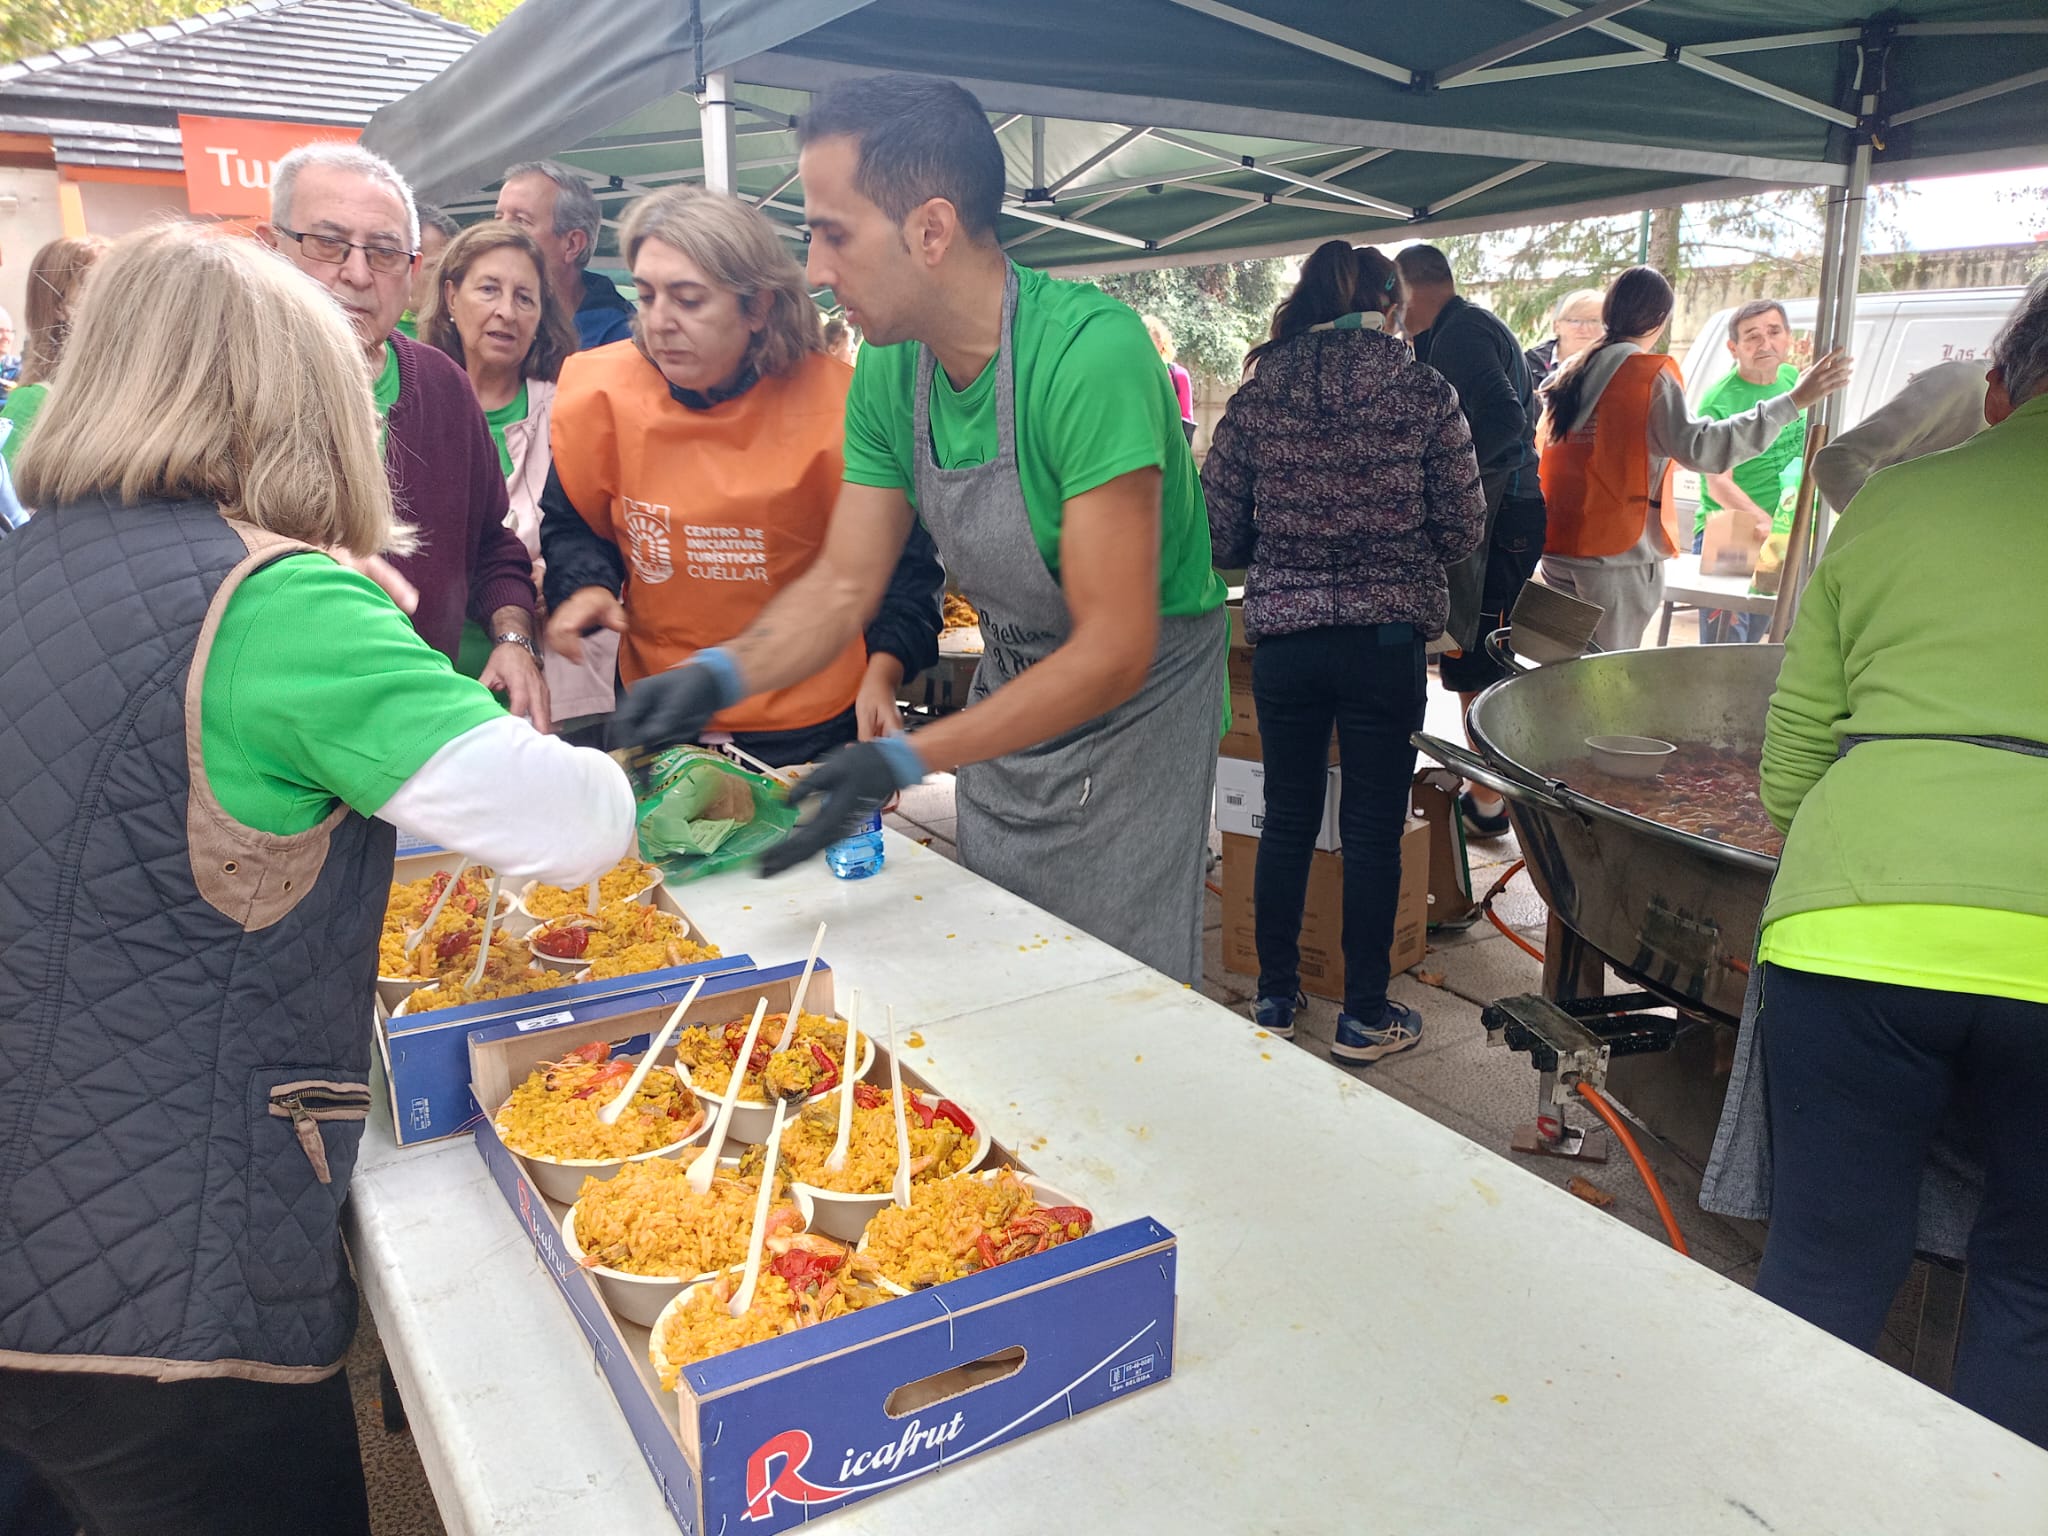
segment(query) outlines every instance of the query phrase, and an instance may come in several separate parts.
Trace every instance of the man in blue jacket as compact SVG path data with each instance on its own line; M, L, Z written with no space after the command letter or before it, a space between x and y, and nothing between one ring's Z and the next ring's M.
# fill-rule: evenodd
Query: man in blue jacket
M586 270L595 249L602 220L600 203L580 173L556 161L534 161L513 165L505 173L493 217L513 224L531 235L544 253L558 302L571 311L581 349L586 350L630 337L635 310L612 282Z

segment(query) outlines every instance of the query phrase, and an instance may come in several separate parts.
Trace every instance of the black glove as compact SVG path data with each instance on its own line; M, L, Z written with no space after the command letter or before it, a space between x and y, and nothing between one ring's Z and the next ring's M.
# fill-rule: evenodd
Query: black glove
M744 685L730 656L720 648L707 648L696 653L687 662L631 685L608 723L606 739L608 750L637 749L650 753L698 739L715 715L745 698Z
M762 876L774 875L824 851L830 845L849 835L901 790L922 781L925 767L906 737L894 736L846 746L826 759L816 770L798 781L788 795L792 806L815 797L821 802L812 818L797 825L786 839L767 850L759 860Z

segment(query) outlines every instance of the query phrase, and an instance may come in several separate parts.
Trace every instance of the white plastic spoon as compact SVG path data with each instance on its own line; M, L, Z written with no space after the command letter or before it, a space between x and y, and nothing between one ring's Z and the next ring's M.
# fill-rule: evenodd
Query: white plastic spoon
M640 1089L660 1052L667 1047L685 1012L695 1000L707 979L700 976L695 978L685 996L672 1012L653 1040L621 1092L599 1111L599 1120L608 1127L614 1125Z
M765 1225L772 1199L780 1140L784 1128L786 1102L777 1100L771 1135L766 1145L760 1185L749 1238L747 1263L740 1288L728 1306L728 1315L735 1319L743 1316L750 1307L757 1287L765 1237Z
M845 1054L841 1069L842 1077L836 1141L823 1166L827 1172L843 1171L847 1155L854 1098L855 1068L859 1058L857 1027L859 994L856 990L850 997L847 1016Z
M469 977L468 984L472 989L480 983L488 963L489 950L497 915L497 904L499 892L499 878L494 874L489 884L486 912L482 929L478 960Z
M907 1209L910 1204L909 1140L898 1057L897 1036L892 1003L885 1008L890 1066L890 1090L894 1115L897 1154L895 1175L892 1186L892 1198L897 1206Z
M788 1049L798 1027L802 1006L826 931L826 924L821 921L792 999L783 1030L776 1046L777 1053Z
M432 928L450 895L471 862L465 855L458 863L439 895L429 909L422 924L408 936L404 951L409 957Z
M768 1004L765 996L759 999L707 1143L690 1165L685 1182L694 1193L702 1195L708 1192L734 1107L738 1098Z
M601 881L601 877L590 882L587 901L589 915L595 917L599 914Z

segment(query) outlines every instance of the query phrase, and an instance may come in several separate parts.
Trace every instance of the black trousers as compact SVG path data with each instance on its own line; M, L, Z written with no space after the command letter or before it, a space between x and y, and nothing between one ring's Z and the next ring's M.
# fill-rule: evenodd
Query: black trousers
M1345 1011L1372 1027L1381 1020L1390 973L1389 956L1400 881L1400 848L1416 754L1409 738L1423 723L1426 701L1425 643L1408 624L1328 627L1261 638L1252 653L1253 689L1264 758L1266 808L1254 882L1255 937L1260 963L1259 996L1293 998L1299 989L1299 939L1311 861L1324 803L1329 741L1335 729L1340 757L1339 827L1343 857L1343 929Z
M1955 1095L1985 1159L1985 1196L1967 1246L1968 1292L1951 1389L1955 1399L2038 1444L2048 1447L2048 1004L1831 977L1768 965L1761 1014L1772 1149L1772 1220L1756 1286L1759 1293L1852 1344L1871 1349L1913 1257L1922 1169L1937 1125Z
M315 1385L277 1385L222 1378L172 1383L105 1374L0 1370L0 1446L21 1456L66 1504L87 1536L270 1536L287 1530L297 1536L370 1536L368 1502L348 1381L341 1370Z

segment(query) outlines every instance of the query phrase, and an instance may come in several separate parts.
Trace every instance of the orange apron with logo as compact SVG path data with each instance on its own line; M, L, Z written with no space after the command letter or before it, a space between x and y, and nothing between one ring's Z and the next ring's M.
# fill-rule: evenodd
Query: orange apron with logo
M1679 551L1676 513L1671 494L1672 467L1669 463L1653 488L1647 425L1658 376L1667 371L1675 382L1682 380L1677 363L1671 357L1645 353L1625 359L1600 395L1590 428L1580 428L1542 445L1539 472L1548 519L1545 540L1546 554L1586 558L1618 555L1634 547L1648 526L1656 526L1662 551L1667 557Z
M842 481L844 408L852 370L824 353L812 353L786 375L763 378L741 396L700 412L675 401L663 374L629 341L573 355L565 364L552 412L553 463L568 498L595 531L620 549L626 569L623 595L629 626L619 651L620 674L628 685L742 633L773 597L811 566L822 547ZM818 674L786 688L752 697L713 719L712 729L734 732L780 731L813 726L851 707L865 669L866 646L856 637Z

